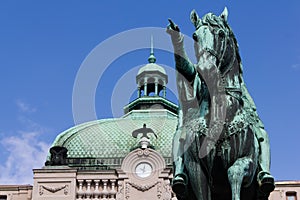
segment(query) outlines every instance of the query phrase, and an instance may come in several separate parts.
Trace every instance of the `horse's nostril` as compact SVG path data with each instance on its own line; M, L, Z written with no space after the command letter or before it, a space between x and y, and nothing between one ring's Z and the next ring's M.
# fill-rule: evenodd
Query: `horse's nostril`
M195 41L198 42L198 37L196 33L192 33L194 34L192 36Z

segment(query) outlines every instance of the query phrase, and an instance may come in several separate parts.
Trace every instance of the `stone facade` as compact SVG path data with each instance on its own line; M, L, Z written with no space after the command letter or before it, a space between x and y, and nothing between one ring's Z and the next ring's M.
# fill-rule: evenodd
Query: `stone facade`
M276 184L275 190L271 193L269 199L272 200L299 200L300 198L300 181L277 181Z
M137 200L160 199L164 200L169 199L176 200L176 198L173 194L170 187L170 178L172 177L170 174L170 169L159 170L158 179L152 179L151 183L147 181L147 184L141 180L130 177L131 175L121 170L115 170L82 172L66 167L46 167L43 169L38 169L34 170L35 176L34 184L35 184L34 194L32 194L33 186L29 185L0 185L0 200L20 200L51 199L60 200L58 199L69 200L89 199L110 200L130 200L139 199ZM300 200L300 181L277 181L275 190L270 195L269 200Z
M150 148L143 149L139 148L134 150L125 157L121 166L119 169L109 170L84 170L82 171L73 169L67 166L47 166L42 169L35 169L34 173L33 200L77 200L90 199L131 200L144 200L153 199L170 200L174 196L171 191L170 182L172 178L171 168L167 167L164 158L156 151Z
M32 194L33 186L29 185L0 185L0 200L31 200L32 198Z

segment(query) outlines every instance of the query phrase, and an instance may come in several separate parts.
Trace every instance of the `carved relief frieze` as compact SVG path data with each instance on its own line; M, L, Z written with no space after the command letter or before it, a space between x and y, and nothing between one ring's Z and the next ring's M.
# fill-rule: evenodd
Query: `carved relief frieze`
M39 188L39 193L40 195L44 195L44 190L46 190L52 193L55 193L61 190L63 190L64 195L68 195L69 191L69 186L67 185L58 186L54 186L40 185Z
M130 185L138 190L143 191L143 192L148 190L150 189L159 183L159 181L156 181L156 182L149 184L139 184L132 182L128 182L129 185L130 183Z

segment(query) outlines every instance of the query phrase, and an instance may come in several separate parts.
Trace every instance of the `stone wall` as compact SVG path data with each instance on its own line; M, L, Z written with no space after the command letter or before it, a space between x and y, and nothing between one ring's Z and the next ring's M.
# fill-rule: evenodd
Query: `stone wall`
M30 185L0 185L0 199L14 200L31 200L32 198L32 191L33 187Z

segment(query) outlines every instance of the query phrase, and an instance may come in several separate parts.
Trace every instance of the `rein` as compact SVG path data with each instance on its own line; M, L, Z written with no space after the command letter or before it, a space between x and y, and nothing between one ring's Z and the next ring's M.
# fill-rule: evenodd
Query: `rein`
M198 54L203 56L204 52L207 52L215 57L218 63L217 68L222 79L230 70L232 70L234 62L235 62L236 54L236 52L234 46L233 48L231 42L229 45L234 49L232 58L233 57L228 65L228 66L224 72L221 72L220 70L222 66L228 45L228 40L232 40L231 39L228 35L229 34L225 34L225 38L223 43L221 40L222 44L220 50L221 54L219 54L216 50L206 47ZM214 32L211 27L212 26L207 25L211 31L212 32ZM216 35L215 33L214 35Z
M218 40L216 41L221 42L220 51L206 47L201 50L199 54L201 56L206 52L215 57L217 61L217 65L216 66L218 71L217 71L220 76L221 80L218 86L219 92L226 92L226 94L231 96L235 98L240 102L240 96L242 92L240 88L226 86L226 75L233 69L237 54L234 44L234 42L227 31L220 30L224 32L224 37L222 41L218 36L217 31L208 25L204 25L209 27L210 30ZM244 118L245 113L240 113L234 120L230 122L225 122L218 125L224 130L225 130L226 134L219 138L215 138L211 136L204 133L208 132L209 127L206 127L203 122L200 123L200 127L198 131L204 134L208 140L214 142L216 147L219 152L221 146L226 140L230 140L232 137L236 136L244 131L249 125L249 123L242 123L247 118ZM231 59L228 64L224 63L226 54L231 49L233 54L230 58ZM224 72L221 68L226 64ZM243 117L242 121L239 117ZM217 46L219 45L214 45Z
M228 31L225 32L223 28L222 30L224 33L224 40L219 40L217 41L221 41L222 44L220 48L220 55L216 50L206 47L199 53L199 56L203 55L206 51L207 52L216 58L217 62L217 66L218 73L220 76L221 80L219 83L218 88L219 92L225 92L229 95L230 95L240 101L239 95L236 94L236 92L241 94L242 92L240 88L238 88L226 87L226 77L225 77L233 68L234 63L236 59L236 50L234 46L232 46L234 42L233 42L231 37L229 35ZM232 50L233 50L233 54L229 63L223 72L222 73L221 69L227 50L229 44ZM214 33L215 36L218 35L214 29L210 26L208 25L204 25L209 27L210 31ZM227 41L231 41L230 43Z

